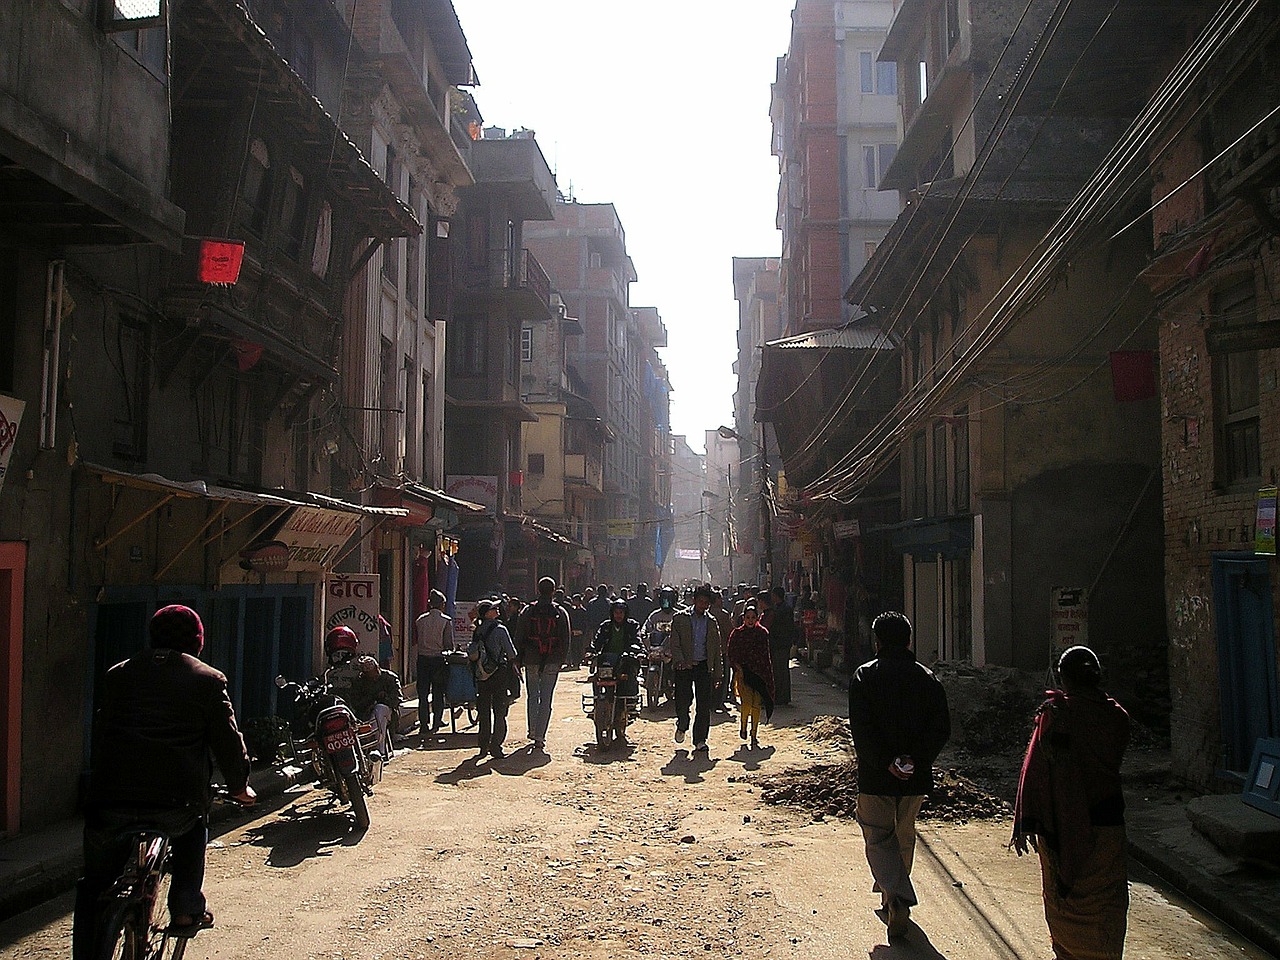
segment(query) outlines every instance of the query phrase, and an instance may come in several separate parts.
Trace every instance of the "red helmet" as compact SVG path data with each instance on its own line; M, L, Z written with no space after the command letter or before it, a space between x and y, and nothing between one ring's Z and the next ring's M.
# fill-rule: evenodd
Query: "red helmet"
M359 647L358 639L353 630L345 626L337 626L330 630L326 636L324 643L324 652L327 658L331 658L340 651L345 651L352 655L356 653Z

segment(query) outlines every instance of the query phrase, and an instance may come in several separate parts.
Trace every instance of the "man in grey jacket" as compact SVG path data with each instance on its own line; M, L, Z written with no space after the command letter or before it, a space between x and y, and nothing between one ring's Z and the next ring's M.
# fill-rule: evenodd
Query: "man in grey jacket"
M672 619L670 641L677 710L675 742L683 743L690 724L690 708L696 699L693 727L694 752L708 752L707 740L712 706L712 678L718 676L721 670L722 644L716 619L708 613L713 591L709 585L701 584L694 591L692 607L678 611Z

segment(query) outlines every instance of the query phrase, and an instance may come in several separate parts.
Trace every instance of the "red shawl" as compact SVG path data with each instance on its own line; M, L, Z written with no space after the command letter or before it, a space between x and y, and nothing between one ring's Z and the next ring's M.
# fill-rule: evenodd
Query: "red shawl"
M766 718L771 716L774 704L774 680L768 631L758 624L751 626L744 624L732 630L729 636L726 653L729 663L740 671L741 679L762 698Z
M1121 811L1124 803L1119 796L1119 768L1128 735L1128 716L1113 699L1095 694L1071 697L1061 690L1051 690L1039 709L1019 778L1012 843L1019 855L1042 843L1056 854L1059 889L1065 896L1077 880L1095 844L1095 834L1090 808L1105 800L1117 800Z

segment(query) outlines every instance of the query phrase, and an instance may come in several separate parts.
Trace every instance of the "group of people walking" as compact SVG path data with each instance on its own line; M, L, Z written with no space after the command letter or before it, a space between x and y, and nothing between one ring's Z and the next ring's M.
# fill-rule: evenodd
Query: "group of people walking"
M606 583L569 597L549 576L539 580L537 600L525 606L516 598L495 596L479 600L474 609L474 629L465 648L474 675L479 734L477 759L505 757L508 710L524 686L527 705L527 736L533 751L545 752L555 686L562 669L574 669L610 649L639 648L647 661L651 656L670 664L676 715L675 741L681 744L691 735L693 753L707 752L712 712L732 701L742 704L740 738L758 749L760 719L768 719L776 705L790 703L789 660L796 630L792 610L781 588L758 590L741 583L735 596L703 583L688 588L682 602L676 588L665 586L650 595L647 583L613 592ZM424 736L439 732L449 703L449 655L457 650L453 620L444 611L444 595L432 590L428 610L415 621L419 707Z

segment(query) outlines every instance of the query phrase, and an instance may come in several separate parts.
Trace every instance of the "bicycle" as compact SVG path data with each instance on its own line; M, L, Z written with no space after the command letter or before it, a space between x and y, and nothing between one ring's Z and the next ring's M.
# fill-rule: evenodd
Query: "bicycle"
M112 815L129 852L120 876L100 897L94 949L94 960L182 960L187 944L204 926L175 927L169 912L168 899L170 883L170 837L180 835L195 826L199 815L189 809L177 810L118 813ZM240 804L228 794L220 792L214 797L217 802Z

